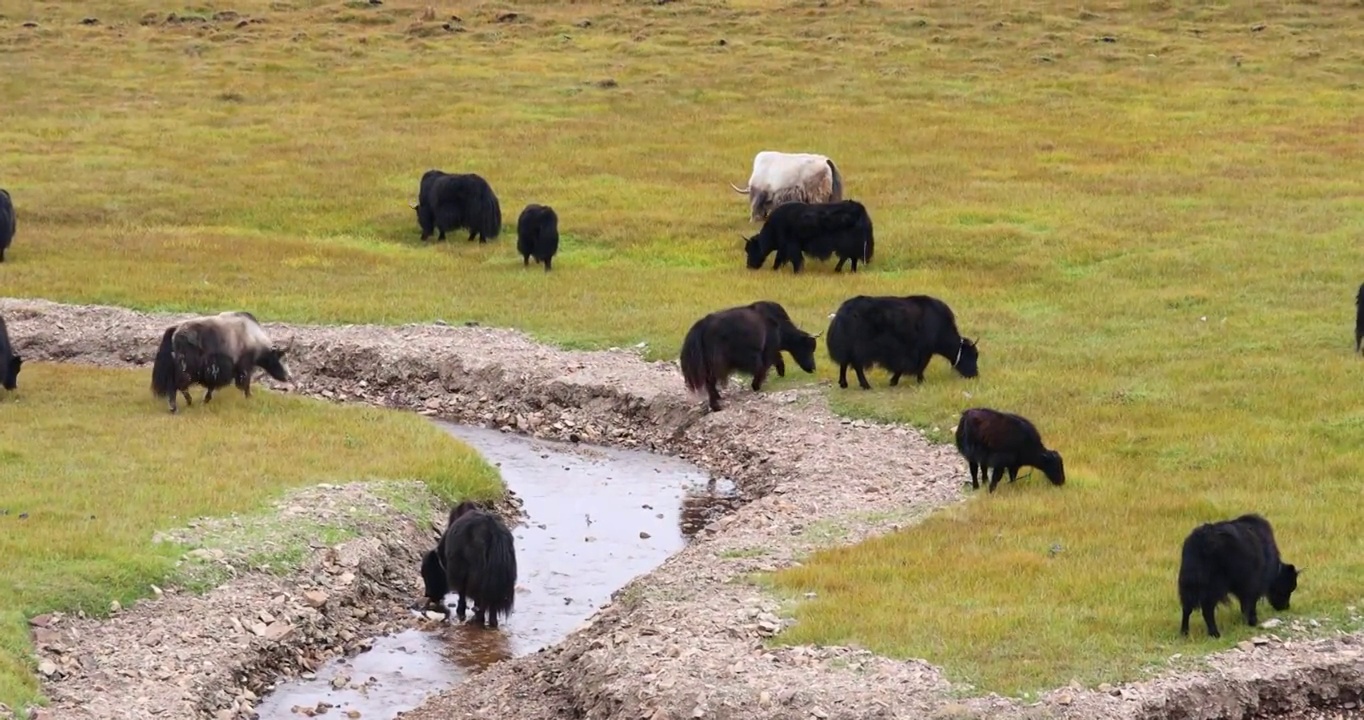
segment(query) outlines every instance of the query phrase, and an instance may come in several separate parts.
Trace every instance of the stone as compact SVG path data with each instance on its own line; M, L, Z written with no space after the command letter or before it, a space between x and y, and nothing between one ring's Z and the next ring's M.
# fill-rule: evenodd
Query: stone
M329 595L325 592L317 590L304 592L303 596L306 603L313 608L319 608L326 604L327 600L329 599Z

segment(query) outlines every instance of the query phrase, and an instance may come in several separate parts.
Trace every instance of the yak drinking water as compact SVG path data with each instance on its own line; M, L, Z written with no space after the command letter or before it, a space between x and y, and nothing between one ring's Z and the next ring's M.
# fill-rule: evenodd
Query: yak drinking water
M23 362L21 356L14 352L8 335L7 328L4 318L0 316L0 387L7 391L13 391L17 389L17 379Z
M775 367L778 376L784 377L786 367L780 353L786 351L807 374L815 371L815 352L818 334L812 336L796 327L783 307L772 301L759 301L748 305L712 312L694 323L686 335L681 349L680 364L686 388L692 393L706 388L711 411L720 411L718 384L726 382L735 370L752 375L752 388L755 393L760 390L769 368Z
M531 257L543 265L546 272L550 271L553 257L557 254L559 239L557 214L551 207L537 204L528 204L519 216L517 225L518 239L517 250L523 257L523 267L528 266Z
M1201 524L1184 541L1178 579L1179 594L1182 606L1181 635L1188 636L1190 618L1195 608L1201 608L1208 634L1214 638L1220 637L1215 618L1216 604L1230 604L1229 595L1236 596L1247 624L1252 627L1258 624L1256 606L1260 597L1266 597L1275 610L1289 610L1291 594L1296 590L1301 569L1282 562L1270 523L1259 514L1244 514L1233 520Z
M832 317L826 344L830 358L840 364L839 387L848 388L847 369L853 366L860 388L871 389L863 370L879 365L892 373L889 385L896 386L903 374L913 374L919 384L924 381L924 371L935 353L951 361L953 367L963 378L977 377L979 352L976 342L959 335L954 313L943 300L925 295L902 296L856 296L845 301Z
M472 241L477 235L480 243L486 243L488 239L495 239L500 233L502 220L499 200L486 180L477 174L451 174L433 169L423 173L420 181L418 202L409 204L415 209L422 233L421 240L426 242L434 231L439 233L438 240L443 241L448 230L463 228L469 231L468 241Z
M473 502L464 501L451 510L447 526L435 549L426 552L421 567L427 602L449 615L448 608L444 604L444 597L451 591L459 594L455 614L462 623L465 619L467 608L466 600L473 600L473 622L497 628L499 615L505 618L513 612L517 569L513 535L497 516L485 511Z
M283 359L286 349L275 348L270 338L251 313L230 311L211 316L199 317L168 327L164 333L154 361L151 388L155 396L167 398L171 414L177 412L176 392L183 394L187 405L193 405L188 390L191 384L199 384L207 388L203 402L209 402L214 391L233 383L249 398L252 376L257 366L279 381L288 382L292 379Z
M12 243L16 231L17 225L12 199L8 192L0 187L0 263L5 262L5 253Z
M1016 481L1019 469L1025 465L1040 469L1053 485L1060 486L1066 482L1063 460L1059 453L1045 447L1036 428L1031 421L1019 415L986 408L971 408L963 412L955 432L955 444L960 453L968 462L973 489L979 489L978 469L982 478L991 473L989 492L994 492L1002 477L1004 470L1008 471L1011 483Z
M859 262L870 263L874 253L874 235L872 222L864 206L857 201L844 200L839 202L821 204L792 202L778 206L767 219L759 233L745 240L746 265L750 269L758 269L769 255L775 251L773 270L778 270L784 263L790 262L795 273L801 272L806 255L825 261L835 253L839 258L834 271L840 273L846 261L852 260L852 271L857 272Z

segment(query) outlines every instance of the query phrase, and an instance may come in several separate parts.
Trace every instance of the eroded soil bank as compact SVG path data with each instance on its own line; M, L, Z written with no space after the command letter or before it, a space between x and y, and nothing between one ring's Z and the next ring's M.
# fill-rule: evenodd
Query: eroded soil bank
M688 459L710 472L733 478L750 502L707 528L700 538L651 573L629 584L580 630L547 651L497 664L477 678L406 716L418 720L453 717L542 718L796 718L945 717L1225 718L1291 710L1317 699L1339 698L1364 684L1359 638L1351 636L1308 643L1275 641L1211 657L1212 672L1165 676L1104 691L1060 688L1028 708L995 696L960 701L946 697L950 687L937 668L921 661L894 661L849 648L763 648L763 639L781 626L778 603L740 580L745 573L785 567L812 550L889 531L962 496L965 473L950 448L931 446L910 429L838 418L829 411L818 389L757 394L730 389L726 411L704 415L700 401L685 395L674 363L647 363L627 352L572 352L546 347L515 331L443 326L291 326L266 324L278 342L294 342L291 358L300 392L336 400L353 400L416 410L465 423L511 425L534 434L653 449ZM61 305L44 301L0 300L16 348L30 358L125 366L149 364L162 329L185 315L149 315L116 308ZM806 443L772 443L777 438L810 438ZM815 523L839 532L808 532Z

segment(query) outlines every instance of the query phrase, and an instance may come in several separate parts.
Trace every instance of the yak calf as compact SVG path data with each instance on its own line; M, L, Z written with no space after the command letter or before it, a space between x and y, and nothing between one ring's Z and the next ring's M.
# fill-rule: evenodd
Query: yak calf
M1256 606L1260 597L1266 597L1273 608L1279 611L1287 610L1301 571L1293 565L1282 563L1270 522L1258 514L1245 514L1233 520L1202 524L1193 530L1184 542L1178 580L1179 594L1182 606L1181 635L1188 636L1190 617L1195 608L1201 608L1208 634L1214 638L1221 637L1214 618L1216 604L1230 604L1229 595L1236 596L1247 624L1252 627L1258 624Z
M557 214L551 207L537 204L528 204L519 216L517 227L518 237L517 250L523 257L523 267L528 266L531 257L543 264L545 272L550 272L553 257L557 254L559 244L558 221Z
M982 480L990 472L989 492L994 492L1007 468L1011 483L1016 481L1019 469L1025 465L1040 469L1053 485L1060 486L1066 482L1062 455L1045 447L1035 426L1024 417L987 408L972 408L963 412L955 433L956 448L968 462L973 489L979 489L978 469Z

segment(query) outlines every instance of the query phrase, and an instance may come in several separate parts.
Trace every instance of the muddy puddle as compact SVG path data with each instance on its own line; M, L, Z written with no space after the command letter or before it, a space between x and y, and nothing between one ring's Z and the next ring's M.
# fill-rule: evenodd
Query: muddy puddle
M336 658L308 677L282 684L257 706L260 720L270 720L310 716L376 718L388 720L500 660L532 653L559 641L610 599L611 594L634 578L651 570L685 545L689 536L736 505L733 484L676 458L642 452L533 439L492 429L436 422L443 429L477 449L488 462L497 466L505 482L523 502L526 519L513 529L519 570L515 612L495 630L449 622L431 631L416 629L375 639L373 648L350 659ZM412 598L422 592L417 567L412 568Z

